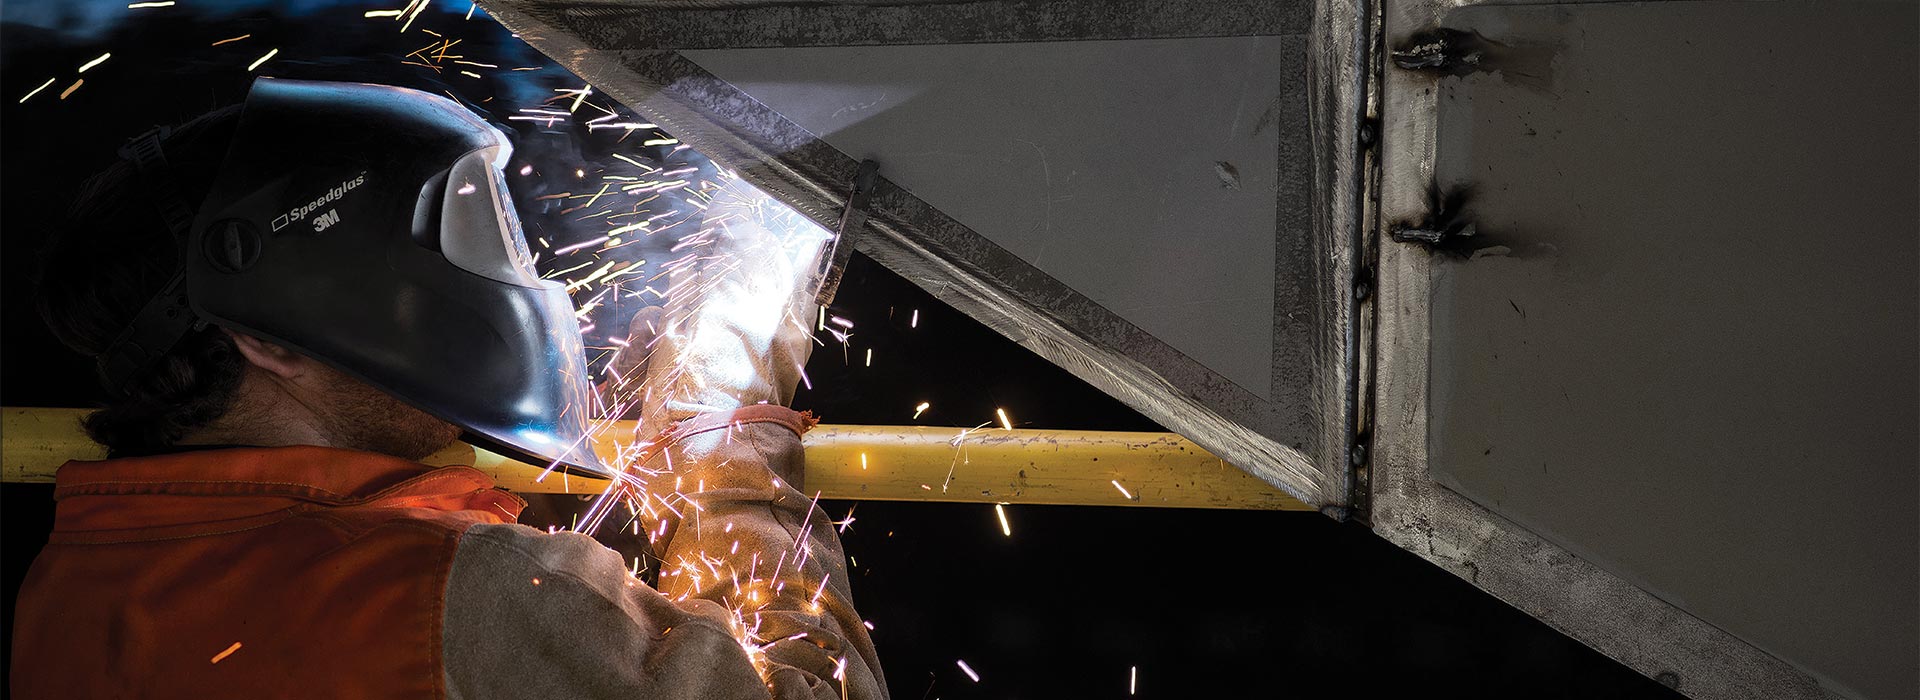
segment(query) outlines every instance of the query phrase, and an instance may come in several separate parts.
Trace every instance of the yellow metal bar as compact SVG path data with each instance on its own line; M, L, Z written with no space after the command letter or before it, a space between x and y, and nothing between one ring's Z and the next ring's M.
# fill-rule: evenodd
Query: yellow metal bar
M964 431L952 428L821 425L806 435L805 489L831 499L1222 508L1270 510L1313 510L1309 506L1228 464L1180 436L1166 433L986 429ZM51 482L58 467L67 461L103 459L105 448L91 441L78 426L84 409L0 408L0 482ZM530 493L598 493L606 486L605 480L555 473L536 483L542 469L461 442L421 461L432 465L467 464L489 473L503 489ZM632 435L632 422L622 422L601 432L611 437Z

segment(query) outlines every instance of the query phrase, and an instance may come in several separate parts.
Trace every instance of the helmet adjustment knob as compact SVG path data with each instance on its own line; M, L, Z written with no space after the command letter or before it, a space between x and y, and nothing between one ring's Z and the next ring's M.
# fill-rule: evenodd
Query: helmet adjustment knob
M222 273L239 273L251 267L258 260L261 250L261 239L256 227L249 222L241 219L226 219L215 223L210 227L204 240L204 253L209 263Z

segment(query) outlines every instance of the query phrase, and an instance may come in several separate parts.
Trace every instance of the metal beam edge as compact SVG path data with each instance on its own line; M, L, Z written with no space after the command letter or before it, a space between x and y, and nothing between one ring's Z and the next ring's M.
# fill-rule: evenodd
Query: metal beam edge
M588 47L599 50L660 50L843 46L865 46L1247 36L1299 34L1308 30L1311 2L1304 0L940 0L899 1L821 0L794 2L767 2L759 0L708 0L704 2L530 2L526 0L502 0L484 3L490 9L504 6L581 37Z
M1320 276L1311 282L1340 302L1327 309L1319 327L1323 334L1320 351L1324 396L1339 396L1340 419L1324 421L1329 465L1343 465L1346 515L1366 512L1366 490L1356 482L1355 471L1365 463L1360 441L1366 430L1361 383L1365 377L1363 359L1371 355L1370 336L1361 331L1370 322L1371 300L1353 291L1372 285L1361 263L1367 259L1362 214L1364 200L1367 150L1362 138L1368 109L1371 20L1366 0L1316 0L1313 31L1309 37L1310 69L1308 89L1314 188L1310 209L1313 252L1321 264L1307 267Z

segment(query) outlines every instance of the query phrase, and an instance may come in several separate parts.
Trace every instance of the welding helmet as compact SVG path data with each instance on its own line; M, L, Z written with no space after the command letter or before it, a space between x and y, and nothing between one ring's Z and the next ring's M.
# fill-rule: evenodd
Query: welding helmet
M165 183L138 141L129 148L164 216L185 223L184 268L101 359L101 371L110 388L129 383L193 327L211 323L274 342L324 362L464 429L468 440L509 455L605 474L590 443L586 365L574 309L562 285L540 279L532 263L501 172L512 151L503 133L460 105L441 96L390 86L261 78L250 88L227 156L206 199L189 213L165 204ZM143 148L157 152L157 137Z

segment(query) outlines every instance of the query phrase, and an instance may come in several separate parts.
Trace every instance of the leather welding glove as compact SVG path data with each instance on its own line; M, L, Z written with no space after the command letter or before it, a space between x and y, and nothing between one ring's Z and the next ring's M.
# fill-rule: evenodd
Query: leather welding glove
M711 211L728 212L700 232L679 241L679 257L664 264L668 282L665 306L642 309L631 319L627 344L613 362L613 387L611 405L638 405L642 423L635 436L645 440L674 422L702 413L718 412L760 403L790 404L814 343L810 329L816 309L813 290L805 288L828 236L813 226L775 226L760 220L765 207L745 206L721 196Z

